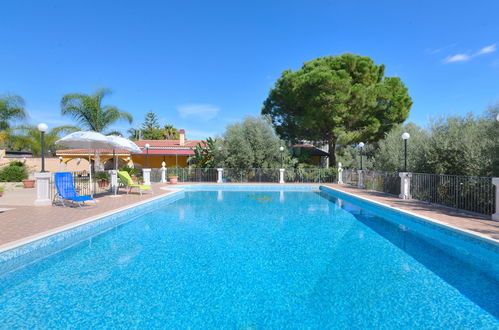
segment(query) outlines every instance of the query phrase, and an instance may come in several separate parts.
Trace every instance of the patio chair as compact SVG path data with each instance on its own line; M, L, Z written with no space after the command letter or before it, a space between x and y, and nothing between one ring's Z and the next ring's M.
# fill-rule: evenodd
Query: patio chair
M153 191L151 186L149 185L145 185L135 184L127 171L118 171L118 175L122 184L127 188L127 194L132 191L130 190L133 188L138 188L140 195L142 195L142 191L145 190L150 190L153 195Z
M54 176L55 185L57 192L54 197L53 203L54 205L58 199L65 208L66 207L65 200L70 201L80 207L85 204L86 201L94 201L96 207L97 206L96 202L91 196L85 195L79 196L74 186L72 172L57 172Z

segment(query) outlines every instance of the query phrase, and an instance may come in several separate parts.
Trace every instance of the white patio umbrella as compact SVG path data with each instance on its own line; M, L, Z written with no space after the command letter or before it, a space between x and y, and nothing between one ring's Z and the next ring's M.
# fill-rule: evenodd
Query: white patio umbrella
M131 152L141 152L141 150L135 143L128 139L124 138L120 136L112 135L106 137L115 147L117 149L125 150Z
M56 144L67 147L72 148L88 149L89 151L88 155L89 159L89 180L91 189L91 194L93 197L92 172L90 154L90 150L103 149L111 149L116 148L116 144L111 141L104 135L100 133L92 131L79 131L70 134L57 141L56 140Z

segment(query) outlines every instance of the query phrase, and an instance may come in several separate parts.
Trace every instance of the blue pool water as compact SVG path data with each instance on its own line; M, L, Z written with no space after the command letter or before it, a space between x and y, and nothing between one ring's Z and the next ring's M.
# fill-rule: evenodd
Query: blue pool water
M149 212L92 238L0 276L0 328L330 328L435 328L488 329L499 328L499 281L494 266L497 250L463 240L463 246L456 250L456 234L449 235L449 244L441 230L422 229L418 233L406 216L404 224L388 212L359 204L354 201L326 191L235 191L186 191L183 197L171 203L156 204Z

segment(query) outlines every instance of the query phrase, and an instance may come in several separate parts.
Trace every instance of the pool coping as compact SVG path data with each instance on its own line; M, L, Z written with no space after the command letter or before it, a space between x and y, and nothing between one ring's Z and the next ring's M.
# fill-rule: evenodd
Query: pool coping
M166 193L157 196L115 209L73 222L69 224L58 227L10 242L0 245L0 255L7 252L49 237L87 224L132 208L133 208L171 195L183 190L169 187L162 187L159 189L167 191Z
M55 228L4 244L0 246L0 254L4 253L52 236L93 222L118 213L156 200L161 199L184 190L183 187L188 186L200 186L202 184L185 184L178 188L171 188L171 186L159 188L168 192L163 194L125 206L83 219L66 225ZM347 195L355 199L359 199L365 202L381 206L405 214L421 219L441 228L447 229L494 246L499 247L499 240L486 236L480 233L457 226L413 212L402 209L377 201L334 188L325 184L310 183L299 185L315 186L324 188L338 193ZM294 185L287 185L271 184L274 186L284 186L289 187ZM254 186L259 184L246 184L243 186ZM234 184L216 184L221 186L228 185L236 185Z
M322 187L332 190L341 194L344 194L354 198L360 199L365 202L379 205L386 208L395 210L426 221L436 226L450 230L484 242L495 246L499 247L499 240L484 235L478 232L467 229L432 218L417 213L402 209L377 201L376 201L341 190L325 185L319 185Z

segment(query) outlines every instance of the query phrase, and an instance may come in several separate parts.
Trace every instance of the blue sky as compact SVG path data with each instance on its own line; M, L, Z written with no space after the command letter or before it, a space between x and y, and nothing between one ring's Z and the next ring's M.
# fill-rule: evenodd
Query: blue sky
M409 120L424 125L431 116L482 112L489 106L499 101L499 23L499 1L179 1L17 1L1 1L0 40L0 94L15 93L24 97L33 123L45 121L50 127L70 123L71 119L61 117L59 103L62 95L72 92L89 93L100 87L111 87L115 93L105 101L133 114L135 119L134 125L138 127L147 111L156 111L161 121L185 129L188 138L195 139L222 133L227 125L246 116L259 114L269 90L284 69L299 69L303 62L319 57L347 52L370 56L379 64L385 63L387 75L398 75L408 87L414 103ZM115 128L125 131L130 125L121 121Z

